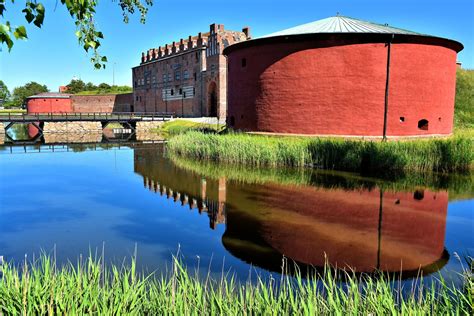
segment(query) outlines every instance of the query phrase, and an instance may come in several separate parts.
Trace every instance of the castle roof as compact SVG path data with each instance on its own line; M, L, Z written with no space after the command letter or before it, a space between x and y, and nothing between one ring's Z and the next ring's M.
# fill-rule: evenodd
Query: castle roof
M280 36L305 34L324 33L380 33L395 34L418 35L425 35L423 34L390 26L387 24L379 24L343 16L334 16L290 28L263 36L261 38Z
M41 93L31 96L27 97L28 99L33 98L42 98L46 99L47 98L62 99L66 99L70 98L71 95L70 94L51 92L44 92L46 93Z

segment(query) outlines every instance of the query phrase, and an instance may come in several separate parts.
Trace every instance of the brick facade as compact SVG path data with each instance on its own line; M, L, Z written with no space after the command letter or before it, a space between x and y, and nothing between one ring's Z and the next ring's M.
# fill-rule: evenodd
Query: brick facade
M134 95L134 112L173 112L177 115L190 117L197 116L216 116L222 119L226 118L227 104L227 68L226 59L222 54L223 49L234 43L244 41L250 38L248 28L244 28L242 32L225 30L223 24L212 24L208 33L200 33L196 36L189 36L187 40L183 40L148 50L146 53L142 53L141 64L132 69Z
M453 122L456 70L456 53L462 49L462 45L454 41L434 37L396 35L391 44L389 75L387 71L388 55L388 44L392 35L347 33L343 34L314 34L259 39L234 45L224 51L227 56L229 73L228 113L229 125L234 128L246 131L316 135L365 136L382 137L384 129L385 100L387 100L387 112L386 133L388 137L432 136L452 134Z
M100 112L104 113L133 112L133 93L110 95L73 95L57 93L45 93L30 97L27 100L27 113L96 113Z

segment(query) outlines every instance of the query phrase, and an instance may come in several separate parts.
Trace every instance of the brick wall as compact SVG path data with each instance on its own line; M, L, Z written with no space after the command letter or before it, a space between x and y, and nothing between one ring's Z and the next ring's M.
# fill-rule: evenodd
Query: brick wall
M226 60L222 53L224 48L236 42L243 41L249 38L249 31L246 27L243 32L225 30L222 24L211 24L209 32L200 33L196 36L189 36L187 40L182 39L178 42L174 42L163 47L153 48L142 54L141 64L133 69L134 103L136 112L173 112L180 116L217 116L223 119L226 115L227 108L226 95L227 65Z
M364 38L333 38L317 41L311 39L299 38L270 42L256 42L252 45L233 46L228 56L229 77L228 110L229 123L234 123L234 128L250 131L321 135L382 136L384 123L385 87L387 75L387 46L381 38L379 42L364 42ZM429 45L422 43L393 43L391 53L388 107L387 135L395 137L403 136L446 135L452 134L456 70L456 51L440 45ZM420 129L417 124L425 119L429 122L428 130Z
M133 100L133 96L132 92L127 94L109 95L75 95L71 96L72 112L80 113L101 112L131 112L132 108Z

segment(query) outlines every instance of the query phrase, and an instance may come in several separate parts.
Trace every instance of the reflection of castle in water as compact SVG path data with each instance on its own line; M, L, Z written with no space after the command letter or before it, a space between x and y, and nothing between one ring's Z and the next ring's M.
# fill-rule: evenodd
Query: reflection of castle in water
M226 187L226 179L222 178L217 181L211 180L207 180L196 175L192 176L189 173L177 168L168 160L163 158L153 150L142 150L138 149L134 151L134 166L135 172L143 175L144 186L152 191L168 198L172 198L174 202L180 203L183 206L188 206L190 210L197 209L200 214L207 213L210 220L210 228L215 229L218 224L225 223Z
M315 186L307 185L285 185L273 183L257 184L244 184L223 178L203 180L201 175L179 168L155 152L135 150L135 171L144 177L145 186L182 204L209 214L212 228L218 223L226 223L226 229L222 239L223 245L230 253L244 261L269 270L281 272L282 255L302 266L323 267L326 259L333 265L352 268L359 272L387 271L396 273L402 271L406 277L422 268L425 274L437 271L447 262L448 255L444 248L448 195L446 191L435 192L425 189L420 189L410 192L385 191L376 187L369 189L351 189L334 187L335 179L327 186L321 183Z

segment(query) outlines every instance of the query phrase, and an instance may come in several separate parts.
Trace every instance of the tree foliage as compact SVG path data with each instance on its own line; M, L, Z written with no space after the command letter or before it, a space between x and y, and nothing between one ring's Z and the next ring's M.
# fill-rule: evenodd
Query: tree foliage
M65 7L68 11L76 26L76 30L75 34L81 47L88 53L92 54L91 61L96 69L104 68L107 61L107 57L100 54L99 48L104 37L103 33L98 29L94 19L98 0L57 0L56 3ZM28 38L26 26L22 25L14 27L5 15L8 4L13 4L15 0L0 0L0 16L2 20L0 23L0 44L5 44L10 51L14 45L14 41ZM153 0L111 0L118 4L122 11L123 21L128 24L130 15L139 10L141 23L145 23L146 15L149 7L153 4ZM45 6L40 2L36 0L26 0L25 5L22 11L28 24L32 23L35 27L42 28L46 14Z
M95 85L91 82L86 83L79 79L73 79L67 86L67 93L74 94L82 94L86 95L91 94L116 94L132 92L132 88L128 86L118 86L114 85L112 86L106 83L100 83L99 85Z
M10 98L10 93L5 83L1 80L0 81L0 100L6 101L7 100Z
M87 90L86 89L86 85L82 80L78 79L74 79L65 87L67 87L67 91L66 92L71 94L75 94L79 92ZM92 85L90 82L88 85Z
M17 87L13 90L13 94L12 99L11 106L16 107L20 107L24 105L27 97L41 93L48 92L48 89L46 85L42 85L36 82L29 82L23 86Z

